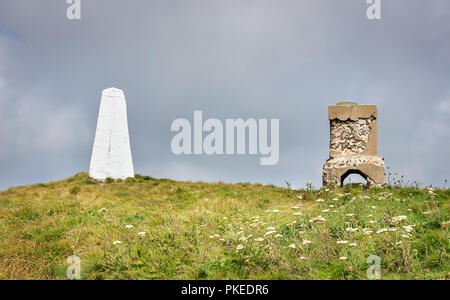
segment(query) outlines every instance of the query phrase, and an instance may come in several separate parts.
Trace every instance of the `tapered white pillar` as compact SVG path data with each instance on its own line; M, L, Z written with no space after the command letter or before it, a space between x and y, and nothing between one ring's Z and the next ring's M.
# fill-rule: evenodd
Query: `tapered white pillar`
M129 177L134 177L134 172L129 137L127 117L126 100L122 90L114 88L110 88L103 91L102 94L96 131L91 160L89 173L90 177L99 180L104 180L109 177L115 179L125 179Z

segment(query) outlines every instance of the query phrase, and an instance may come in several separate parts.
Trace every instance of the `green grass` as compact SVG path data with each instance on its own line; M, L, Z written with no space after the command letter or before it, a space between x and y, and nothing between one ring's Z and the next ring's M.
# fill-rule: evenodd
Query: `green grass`
M66 279L67 259L71 254L81 257L81 279L367 279L366 272L370 265L366 261L371 254L381 257L381 279L448 279L450 270L448 225L449 217L449 190L435 190L400 187L366 189L357 185L348 185L344 188L332 190L293 190L266 185L178 182L142 176L120 182L111 180L104 184L95 183L83 172L63 181L12 188L0 193L0 279ZM396 222L392 218L405 215L407 219ZM325 220L311 221L321 215ZM388 231L376 233L385 227ZM115 240L123 243L114 246Z

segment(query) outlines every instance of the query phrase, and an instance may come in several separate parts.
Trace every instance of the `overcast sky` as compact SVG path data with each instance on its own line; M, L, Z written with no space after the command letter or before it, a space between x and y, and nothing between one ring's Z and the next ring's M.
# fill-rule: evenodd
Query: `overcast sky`
M450 171L450 0L382 0L382 20L371 21L366 18L366 0L97 0L82 0L82 19L70 21L66 18L66 0L0 0L0 189L26 184L59 180L81 171L88 172L102 90L113 86L124 90L127 99L130 136L135 172L155 177L197 181L256 182L283 185L286 179L298 188L311 179L316 187L321 187L321 169L328 156L329 132L326 106L350 99L362 104L377 104L379 112L379 152L390 167L408 180L442 186ZM174 134L170 129L171 122L178 118L193 119L193 110L202 110L205 118L266 118L280 119L280 162L274 166L260 166L258 156L175 156L169 147Z

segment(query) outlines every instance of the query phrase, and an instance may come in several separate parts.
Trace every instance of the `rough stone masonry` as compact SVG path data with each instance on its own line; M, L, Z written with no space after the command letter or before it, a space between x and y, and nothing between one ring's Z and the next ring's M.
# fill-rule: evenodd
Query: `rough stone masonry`
M368 186L382 186L385 182L385 165L383 157L378 156L378 144L377 109L376 105L361 105L351 102L342 102L329 107L330 133L330 146L329 153L330 157L325 164L323 168L323 186L336 186L343 185L345 178L351 174L358 174L366 179Z

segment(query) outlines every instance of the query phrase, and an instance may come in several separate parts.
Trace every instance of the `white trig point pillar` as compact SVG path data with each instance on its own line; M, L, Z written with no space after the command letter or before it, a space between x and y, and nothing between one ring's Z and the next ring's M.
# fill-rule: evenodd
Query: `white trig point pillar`
M126 103L125 97L122 90L114 88L104 89L102 94L97 125L90 166L89 174L93 179L100 180L105 180L106 178L121 179L125 179L129 177L134 177L134 172L129 137Z

